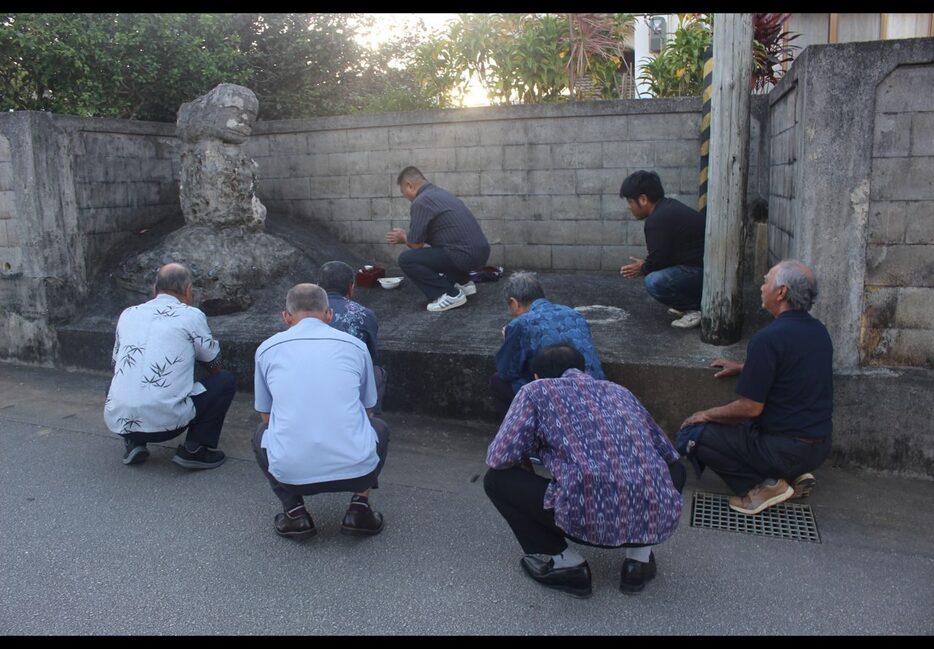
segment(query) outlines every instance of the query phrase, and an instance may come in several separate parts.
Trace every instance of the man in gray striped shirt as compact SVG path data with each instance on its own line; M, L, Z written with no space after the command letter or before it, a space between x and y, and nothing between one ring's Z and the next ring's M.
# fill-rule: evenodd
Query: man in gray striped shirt
M478 269L486 264L490 253L490 246L476 218L461 200L449 192L428 182L416 167L408 166L400 172L397 181L401 192L412 204L410 210L410 225L408 234L400 228L393 228L386 236L387 243L404 243L409 249L400 254L398 259L401 270L430 300L426 310L440 313L466 304L467 296L476 293L476 285L470 280L469 271Z

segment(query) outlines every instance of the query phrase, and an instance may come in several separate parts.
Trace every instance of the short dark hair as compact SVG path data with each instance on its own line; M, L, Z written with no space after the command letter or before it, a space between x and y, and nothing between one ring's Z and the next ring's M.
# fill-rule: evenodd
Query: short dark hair
M623 180L620 190L620 198L627 199L635 199L642 194L646 195L650 202L655 203L664 198L665 194L659 175L653 171L638 170L627 177Z
M157 273L156 279L154 285L155 293L170 293L180 295L192 284L192 277L189 271L184 265L177 263L170 263L162 266Z
M419 169L414 166L406 166L399 174L397 178L397 185L401 186L404 181L414 182L413 181L427 182L426 178Z
M582 354L570 342L563 342L558 344L545 347L538 352L531 360L529 364L530 371L541 379L561 377L568 369L574 368L584 372L586 363Z
M339 293L341 295L346 295L354 285L356 274L352 267L346 263L341 261L329 261L322 265L319 271L318 285L326 291L331 291Z

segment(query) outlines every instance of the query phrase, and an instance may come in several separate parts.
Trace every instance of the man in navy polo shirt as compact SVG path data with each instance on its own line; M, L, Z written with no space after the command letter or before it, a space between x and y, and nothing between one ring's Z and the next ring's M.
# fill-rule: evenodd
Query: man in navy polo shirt
M467 296L475 294L477 289L468 272L481 268L486 264L490 254L490 246L476 218L461 200L448 191L429 183L416 167L408 166L400 172L397 182L404 197L411 202L409 233L397 227L386 234L386 242L394 244L405 244L409 249L400 254L398 260L401 270L430 300L427 311L440 312L463 306L467 301Z
M367 415L376 402L376 389L371 358L364 343L356 337L328 326L333 314L328 304L328 296L322 288L313 284L298 284L288 292L282 317L288 328L260 344L255 356L255 408L263 419L252 438L253 449L260 467L283 506L283 512L275 516L274 525L277 535L301 541L317 534L314 522L305 507L303 496L335 492L354 492L341 526L341 532L350 535L376 535L383 529L383 516L371 508L368 500L370 487L375 487L386 458L390 428L381 420Z
M707 465L721 477L737 496L729 498L730 508L750 516L788 499L808 496L816 480L810 472L820 466L830 453L832 425L832 342L824 325L808 313L818 292L814 272L798 260L784 260L769 270L761 289L762 306L777 319L750 339L745 364L723 359L715 360L710 366L721 368L715 377L740 376L736 389L740 398L726 405L696 412L685 420L678 435L699 466Z

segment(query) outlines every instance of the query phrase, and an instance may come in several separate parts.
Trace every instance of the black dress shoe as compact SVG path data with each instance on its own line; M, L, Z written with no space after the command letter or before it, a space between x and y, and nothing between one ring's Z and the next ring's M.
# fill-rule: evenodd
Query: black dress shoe
M532 555L525 555L521 561L521 566L531 578L544 586L558 590L580 598L586 598L592 596L592 578L590 569L586 561L577 566L562 568L554 568L554 559L542 560Z
M384 522L382 514L368 507L365 510L358 507L350 507L345 514L341 527L341 533L347 535L361 535L370 536L378 534L383 530Z
M286 538L290 538L294 540L303 540L314 536L317 532L313 521L307 511L296 517L292 517L285 513L280 513L275 516L275 530L278 535Z
M656 564L654 556L654 552L650 552L649 562L645 563L632 559L628 558L624 560L621 571L620 589L623 593L633 595L643 590L647 582L653 579L656 575Z

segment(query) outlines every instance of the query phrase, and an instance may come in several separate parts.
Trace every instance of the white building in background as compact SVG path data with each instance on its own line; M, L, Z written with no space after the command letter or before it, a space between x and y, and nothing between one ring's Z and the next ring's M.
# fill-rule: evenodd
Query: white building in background
M922 37L934 37L934 13L793 13L785 26L786 30L800 35L791 43L799 47L794 53L800 52L809 45ZM663 44L672 38L679 24L677 14L637 14L634 29L635 95L638 99L650 97L647 84L639 82L644 60L654 58Z

